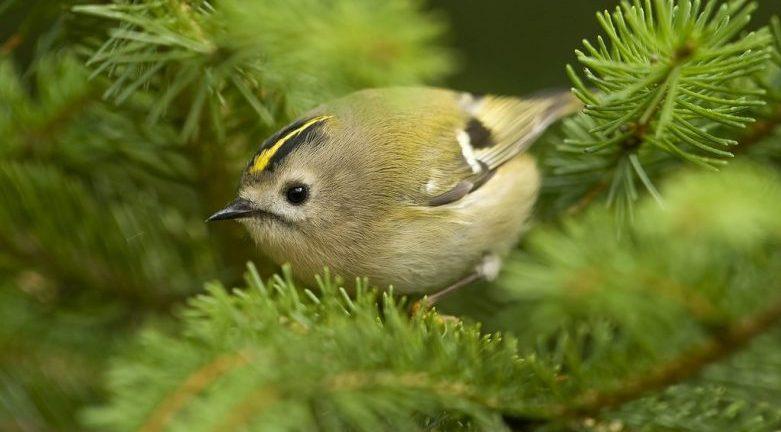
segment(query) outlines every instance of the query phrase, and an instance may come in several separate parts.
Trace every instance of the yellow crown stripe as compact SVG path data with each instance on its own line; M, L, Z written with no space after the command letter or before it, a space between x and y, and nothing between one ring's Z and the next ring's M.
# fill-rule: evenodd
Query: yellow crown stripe
M263 171L280 148L288 141L312 126L333 117L329 115L324 115L313 118L298 128L292 131L280 139L271 147L263 150L256 158L249 172L253 174Z

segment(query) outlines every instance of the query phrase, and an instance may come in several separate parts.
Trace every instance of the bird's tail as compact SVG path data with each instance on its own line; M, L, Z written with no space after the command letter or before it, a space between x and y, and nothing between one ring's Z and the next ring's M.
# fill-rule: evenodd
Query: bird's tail
M576 113L580 111L584 108L584 103L579 99L569 90L555 89L551 90L546 90L532 94L530 98L541 100L546 100L549 104L546 114L550 118L552 122Z

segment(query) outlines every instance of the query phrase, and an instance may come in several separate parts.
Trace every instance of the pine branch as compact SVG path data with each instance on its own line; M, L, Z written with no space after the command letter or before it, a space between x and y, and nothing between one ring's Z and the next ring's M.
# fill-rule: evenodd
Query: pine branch
M733 152L736 155L743 155L756 145L762 143L774 134L781 125L781 102L773 104L773 110L770 115L761 117L758 121L749 127L746 131L736 142ZM573 217L588 209L591 204L608 188L609 183L603 180L592 185L582 196L578 201L570 205L564 213L566 216Z
M727 259L726 251L742 242L766 241L770 238L750 234L751 227L772 216L768 213L751 222L752 204L769 198L763 195L768 189L758 184L753 185L730 175L728 170L712 177L713 183L696 187L688 182L671 184L664 190L669 197L667 211L641 206L641 216L625 240L602 245L611 235L604 219L592 220L587 227L569 225L565 235L554 231L543 238L532 236L528 258L510 261L509 273L500 282L511 298L522 303L508 303L503 311L506 317L524 316L523 324L514 325L506 320L489 325L513 329L521 338L521 347L539 341L540 335L555 333L559 322L566 328L577 328L586 317L597 315L616 323L620 335L629 326L645 334L640 346L621 346L620 340L612 342L619 346L595 355L598 363L583 367L577 360L575 370L565 375L569 381L600 372L600 378L580 394L553 408L551 416L571 416L574 424L593 423L595 418L610 417L611 409L648 396L682 381L689 382L713 364L724 363L727 357L744 350L751 340L779 327L781 300L775 277L777 270L767 268L767 277L749 281L739 277L747 250ZM674 301L706 329L707 338L659 357L654 356L676 344L676 336L686 332L681 326L658 327L663 320L682 323L663 312L649 323L643 316L654 317L666 301ZM739 280L744 289L759 290L755 311L740 317L724 309L745 301L729 297L737 292L713 287L728 280ZM700 267L699 256L717 255L738 267L730 271L725 264ZM518 427L539 424L541 418L510 417L509 424ZM734 238L728 245L720 242L705 247L699 242L721 235ZM769 246L769 262L778 259L778 248L772 240ZM636 418L637 412L626 409L628 418ZM678 226L673 235L663 226ZM600 368L601 363L612 365L607 371ZM557 349L562 351L565 359L571 350ZM775 178L775 173L765 170L765 174ZM590 344L585 349L592 352L596 349ZM631 292L641 296L633 301ZM666 407L674 414L677 407ZM678 246L669 245L671 237ZM721 217L717 225L707 227ZM617 379L607 385L610 376ZM774 423L766 423L770 431Z
M735 167L718 174L686 175L668 188L668 211L646 201L640 208L630 242L605 242L612 230L604 210L570 226L569 233L536 234L528 258L510 261L510 269L501 282L516 298L528 300L504 311L517 319L513 329L520 339L504 335L482 335L477 327L441 319L435 312L408 317L405 306L364 288L351 297L330 278L322 279L319 294L297 289L288 273L263 285L254 270L246 277L250 288L230 295L216 285L190 307L184 334L174 337L151 333L114 370L112 404L90 414L95 424L116 430L164 430L173 425L239 426L258 430L274 427L301 429L316 424L326 430L416 430L438 421L496 430L502 416L536 430L566 426L587 416L610 418L626 406L671 383L691 379L699 370L745 348L751 339L770 330L779 321L779 307L767 308L767 299L779 296L773 277L781 270L780 236L781 179L756 167ZM193 415L198 412L209 406L207 418ZM744 212L748 202L755 204L750 214Z
M110 31L109 37L90 59L96 75L106 73L115 81L105 95L121 103L137 89L152 89L160 100L150 115L151 120L159 119L166 111L185 109L171 114L180 116L183 136L190 140L198 136L200 119L212 122L214 130L225 131L228 123L222 112L215 116L209 111L227 105L233 122L260 123L268 128L316 103L367 85L412 84L441 75L450 68L449 56L431 44L442 31L441 25L431 17L418 12L414 1L388 2L343 0L330 4L305 0L290 1L268 0L249 4L232 1L220 2L215 5L203 0L191 3L178 1L76 6L74 11L116 21L119 25ZM236 118L251 113L250 122ZM353 61L342 61L345 56L359 56ZM265 23L261 33L256 26L259 22ZM305 20L298 13L307 10ZM182 101L179 107L174 104L178 98Z
M22 36L17 33L6 39L0 46L0 54L5 55L9 54L22 43L23 39Z
M762 118L748 129L747 133L739 140L734 152L737 155L746 153L754 146L762 142L773 134L781 124L781 102L778 105L773 107L773 111L769 116Z
M781 425L781 373L781 352L777 343L781 329L777 327L756 340L742 352L707 368L696 378L684 384L672 386L658 393L630 403L601 418L599 422L614 427L618 425L627 430L643 429L686 430L693 432L707 432L715 430L743 430L755 432L773 432ZM596 423L593 418L582 421L583 426ZM587 426L586 430L599 430L599 428Z
M550 163L556 178L551 182L561 188L578 183L577 193L570 188L567 207L578 210L606 191L608 205L615 205L619 214L631 218L633 204L638 198L637 181L657 200L662 200L652 180L678 158L712 169L725 164L737 142L724 137L727 129L744 128L755 120L749 110L765 105L764 91L745 79L769 68L774 54L772 33L766 28L737 37L748 23L756 5L742 0L721 4L715 1L684 0L622 1L613 14L606 12L597 15L608 40L598 37L596 45L584 40L585 51L577 51L578 59L585 67L586 80L597 89L589 89L571 66L567 68L574 85L574 92L586 105L585 113L565 123L566 140Z
M238 352L234 354L220 356L200 368L193 373L159 405L146 422L139 428L139 432L156 432L164 430L178 412L206 388L224 375L239 367L246 366L252 359L245 353ZM219 430L235 430L236 426L229 428L222 428Z
M0 407L0 429L12 431L29 429L58 431L83 430L76 417L70 414L93 402L101 392L101 383L95 379L96 371L105 370L107 363L106 353L120 348L129 341L130 333L117 331L122 326L132 325L138 311L126 310L120 297L102 296L98 293L72 290L64 293L57 285L59 281L54 281L30 267L12 277L5 271L0 271L0 314L4 318L0 336L0 391L4 400Z
M154 396L123 393L135 399L121 414L105 410L93 413L92 418L113 424L122 431L127 427L151 431L164 429L173 422L187 421L192 408L205 402L212 408L208 424L253 427L260 421L287 423L294 429L317 423L328 429L348 427L360 430L371 430L415 427L413 412L425 412L435 416L443 404L452 408L454 416L460 417L459 412L468 413L482 426L502 427L498 418L479 407L498 403L490 379L497 373L521 374L526 382L535 379L528 374L532 365L517 362L511 339L481 336L475 327L449 324L430 314L409 319L404 304L398 304L389 296L383 296L378 310L376 292L361 290L351 299L327 277L321 281L322 296L296 291L289 274L263 285L254 269L247 275L251 290L230 296L219 287L211 286L209 296L197 300L188 314L190 341L151 334L145 337L146 353L159 352L157 347L168 346L162 361L167 363L177 355L178 369L137 368L157 376ZM207 399L218 394L211 391L216 385L237 392L224 403ZM472 368L478 358L490 359L492 367L481 370ZM450 362L455 356L468 363L459 366ZM136 413L131 421L125 410L133 406ZM117 384L134 382L120 377L126 372L119 372ZM311 340L327 341L314 350ZM224 338L225 331L239 331L234 337ZM204 351L199 347L213 342L219 344ZM424 370L415 368L422 360L428 365ZM355 361L363 366L344 368ZM356 397L364 402L355 405Z
M454 322L434 312L409 316L404 302L361 286L353 297L327 276L316 293L296 287L289 272L264 284L252 268L244 290L231 293L214 284L183 313L183 331L170 333L157 324L120 355L112 369L110 402L88 413L90 424L110 430L311 430L504 429L503 417L521 421L528 430L666 427L671 430L772 430L781 424L781 349L775 331L780 311L767 300L778 298L781 180L764 168L737 166L716 175L684 175L663 189L667 212L641 199L637 181L659 199L655 184L682 160L719 167L734 152L772 161L778 156L778 69L781 25L744 34L752 6L743 1L637 0L598 16L608 37L578 53L587 81L571 73L577 92L589 105L585 114L566 123L567 141L552 159L561 200L580 212L603 195L637 221L615 242L616 224L602 211L585 212L561 229L542 228L530 236L528 251L509 260L497 294L509 302L485 323L514 332L513 336L484 332L477 325ZM79 6L78 11L112 27L91 29L93 82L68 57L36 55L35 96L28 94L6 61L0 62L0 131L9 144L0 149L0 211L0 313L10 324L0 329L0 384L11 383L10 407L36 427L74 428L75 421L45 421L49 390L68 413L97 396L84 371L99 370L116 331L120 346L135 316L132 306L169 302L215 272L214 256L244 261L236 239L219 232L216 244L206 242L201 217L223 203L251 147L278 122L316 103L360 87L432 81L449 68L448 54L434 44L443 27L414 1L296 0L220 1L141 1ZM68 382L62 370L45 377L47 367L58 367L79 376ZM27 31L21 33L25 47L39 41ZM71 322L86 311L101 319ZM62 355L83 343L80 357ZM120 107L94 100L97 91ZM138 114L152 110L146 126ZM17 372L19 362L35 365Z
M14 206L4 206L0 211L0 237L7 250L31 268L62 284L61 288L67 290L89 287L97 291L109 290L150 307L170 304L171 300L189 291L192 278L188 273L187 254L165 248L164 243L172 240L183 241L159 224L159 215L165 212L165 206L139 194L132 209L122 204L101 203L82 185L53 168L37 165L0 162L0 198ZM164 292L155 287L165 282L169 290Z
M266 0L248 3L233 0L219 2L174 0L84 5L72 9L81 14L102 18L115 24L99 47L95 46L88 64L94 69L93 76L105 76L112 82L103 95L116 103L125 103L132 95L140 93L153 98L148 118L150 124L168 120L179 130L194 168L194 184L198 194L198 214L203 217L223 206L235 187L236 176L256 144L269 135L274 127L318 103L360 88L387 85L416 84L438 78L451 68L450 54L434 44L444 30L438 20L423 12L415 0L384 1L338 0L334 2ZM239 244L251 249L242 230L218 227L219 235L212 236L212 247L227 270L249 259Z
M771 306L760 312L732 324L727 328L721 329L707 342L681 354L672 360L634 378L630 378L618 385L616 391L593 391L579 396L572 405L558 407L553 410L558 416L587 418L596 417L604 410L620 406L650 393L658 391L692 378L710 365L721 361L745 348L753 339L766 333L781 322L781 299L769 302Z

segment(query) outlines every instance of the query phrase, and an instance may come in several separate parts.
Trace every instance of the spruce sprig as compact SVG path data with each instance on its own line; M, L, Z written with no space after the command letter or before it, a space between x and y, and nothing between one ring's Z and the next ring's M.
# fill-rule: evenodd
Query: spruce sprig
M217 283L207 286L208 294L195 299L186 313L186 336L173 338L153 331L143 335L135 355L120 362L111 377L112 387L121 395L112 406L91 413L92 423L115 430L260 430L277 427L287 430L304 430L317 426L324 430L417 430L421 421L456 424L466 422L487 430L503 430L501 417L489 408L505 404L512 395L495 379L500 376L533 388L547 385L555 371L518 357L512 338L482 335L477 326L446 321L429 312L409 318L404 302L400 303L390 294L379 294L360 283L355 294L349 296L328 273L320 281L318 294L295 287L289 268L264 284L252 265L247 274L248 289L230 294Z
M369 289L362 280L351 296L332 277L323 277L316 292L297 288L288 269L265 284L251 267L247 277L248 289L230 293L216 283L208 286L208 294L193 301L185 316L185 332L175 336L150 331L114 366L110 386L115 395L108 406L90 412L92 424L114 430L301 430L316 426L323 430L503 430L505 424L533 430L577 430L595 419L643 426L637 421L663 409L667 397L675 398L681 389L656 392L693 378L715 362L722 370L682 385L694 395L698 386L714 386L728 371L746 373L742 357L732 364L724 359L766 334L763 342L745 355L768 375L747 379L745 394L732 390L721 399L734 401L733 417L683 410L675 411L675 422L700 432L696 417L735 431L759 424L757 430L770 431L780 423L781 411L761 403L780 400L781 393L762 393L762 380L781 380L776 365L781 349L773 339L773 329L781 320L781 298L773 277L781 268L781 224L776 216L781 202L781 181L773 173L754 166L735 166L722 173L689 174L674 181L668 212L647 201L629 241L610 241L610 219L605 209L597 209L581 222L572 222L565 233L549 230L536 236L530 255L516 260L503 282L518 302L504 310L517 320L515 336L482 333L479 326L461 323L431 311L410 316L403 300ZM757 203L757 195L767 198L747 214L746 202ZM751 190L732 202L725 198ZM766 421L756 422L756 415L767 415ZM746 228L731 232L724 226ZM697 399L698 406L708 406L707 401Z
M253 250L214 230L221 246L207 242L201 217L224 202L247 152L269 128L263 109L276 121L312 104L360 87L428 82L448 63L445 52L431 43L443 29L415 0L261 0L251 1L120 0L77 8L86 39L94 41L92 83L65 49L21 23L13 43L3 42L0 54L39 44L47 49L18 56L34 59L31 71L11 55L0 60L0 180L0 406L0 427L85 431L84 418L98 430L457 430L690 430L776 431L781 425L781 348L777 329L781 314L777 274L781 273L780 180L770 171L754 166L688 175L662 189L667 212L650 202L638 204L636 223L616 242L613 221L604 210L529 234L526 251L509 257L497 290L479 291L482 299L501 300L483 325L514 333L499 334L431 312L410 317L403 302L364 287L351 296L329 277L314 292L295 285L287 271L265 283L251 270L244 290L229 292L215 283L183 312L182 330L169 334L169 305L207 276L229 279L229 252ZM585 115L567 122L568 143L553 158L561 199L575 201L605 193L613 203L632 203L641 196L636 181L652 185L687 159L716 168L733 153L779 162L779 72L766 57L769 31L741 34L752 5L650 0L624 3L616 14L600 15L608 36L580 54L589 71L576 90L593 99ZM64 0L29 6L59 16L77 1ZM141 315L156 317L144 324L152 328L135 343L127 342ZM106 396L99 383L107 356L115 357ZM72 414L86 404L106 402L78 419ZM151 107L158 124L150 126L141 121ZM680 139L680 128L707 149ZM24 2L0 0L0 12ZM781 31L774 23L777 62ZM101 93L122 107L99 101ZM682 118L703 134L685 129Z
M437 19L419 11L416 0L401 0L392 2L341 0L331 2L266 0L248 3L235 0L219 1L146 0L141 2L79 5L72 10L117 22L103 43L95 48L87 64L94 69L93 76L107 75L113 83L103 95L120 104L138 90L150 90L158 100L148 118L155 123L165 114L182 116L182 137L188 140L199 135L203 121L223 137L236 123L262 125L265 130L315 104L361 87L388 84L418 84L442 75L452 67L449 53L433 45L444 29ZM347 52L361 61L345 60L342 56Z
M141 320L151 316L158 323L169 320L168 310L208 278L234 279L254 250L235 226L207 230L202 218L225 203L249 154L272 130L261 111L267 108L275 125L314 104L363 87L430 82L449 69L448 51L434 42L443 31L442 23L423 9L418 0L378 1L350 0L258 0L254 1L124 0L92 2L69 0L38 2L0 0L0 199L0 306L4 327L0 334L0 429L85 430L75 412L103 395L98 389L107 357L114 355ZM91 57L91 73L83 64Z
M566 140L559 148L559 155L550 160L559 183L588 185L580 194L606 192L608 204L618 204L619 211L628 214L639 195L637 181L658 200L662 200L652 179L677 158L711 169L722 166L734 155L731 149L739 142L726 136L725 129L743 129L755 119L752 110L765 105L765 90L750 81L751 77L768 69L774 54L772 33L767 27L742 35L757 4L741 0L725 3L695 0L624 0L612 13L605 11L596 15L606 35L597 37L596 44L584 40L584 49L575 51L584 69L585 81L569 65L567 71L574 85L573 91L587 105L582 115L568 122L565 128Z

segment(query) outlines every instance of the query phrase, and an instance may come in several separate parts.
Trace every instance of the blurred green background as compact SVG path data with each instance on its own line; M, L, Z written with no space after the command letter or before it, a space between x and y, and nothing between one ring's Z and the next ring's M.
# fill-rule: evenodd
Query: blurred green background
M597 10L614 8L618 0L567 0L545 1L494 0L486 1L463 0L427 0L427 8L439 13L451 28L446 44L458 54L459 65L458 72L447 81L451 87L485 93L522 94L542 88L568 86L563 65L575 62L574 49L579 48L581 39L594 37L598 32L598 23L594 16ZM0 40L6 40L16 29L16 23L28 17L23 15L34 7L10 7L0 24ZM752 25L756 27L765 24L771 15L781 13L781 1L762 1ZM55 25L56 16L44 15L28 21L43 28ZM53 0L25 0L28 5L47 3ZM0 12L6 3L0 1ZM18 52L30 52L22 47ZM23 41L24 45L35 41Z
M597 10L615 7L618 2L614 0L564 0L542 1L501 0L487 1L463 0L431 0L432 7L443 12L451 27L449 44L459 56L459 72L449 80L449 86L482 93L522 94L536 91L543 88L569 86L563 65L575 62L574 49L580 48L582 38L592 39L598 32L598 23L594 16ZM752 25L757 27L765 24L771 15L781 13L781 1L762 1Z
M217 278L229 284L237 283L238 272L228 273L225 266L198 258L212 252L207 236L217 238L232 228L240 240L247 237L238 227L205 228L201 220L217 208L206 197L201 204L188 195L179 209L167 199L180 189L160 189L161 201L194 220L192 227L177 219L173 225L181 224L196 233L175 231L178 246L196 245L202 249L187 249L175 257L188 265L176 266L178 278L158 271L165 284L143 283L145 291L123 298L121 289L90 290L79 281L64 280L62 290L33 270L21 272L7 283L41 289L22 293L0 286L0 293L9 297L0 313L5 333L0 332L0 377L0 400L0 432L4 431L4 416L20 419L20 430L78 430L72 417L84 404L106 397L102 385L104 363L142 323L159 318L167 326L171 304L178 304L195 292L201 292L201 281ZM581 40L600 34L594 11L615 6L618 0L496 1L454 0L422 0L428 9L439 15L449 28L445 42L458 57L457 72L446 79L444 85L473 92L520 95L548 88L569 86L563 65L575 62L574 49L581 47ZM102 84L100 77L86 85L86 77L64 66L60 70L45 62L38 77L29 67L37 48L55 43L47 30L61 28L65 19L76 27L98 27L107 24L85 15L64 14L74 0L0 0L0 12L6 13L0 20L0 55L13 56L14 68L30 91L30 120L9 122L10 127L19 125L18 136L26 137L27 129L52 123L64 144L82 140L93 135L79 134L94 118L116 120L100 125L107 129L133 126L133 121L144 116L148 99L118 107L98 101ZM100 156L110 163L80 177L67 171L62 176L91 186L94 178L118 179L109 169L124 170L123 158L89 155L66 158L69 147L54 139L33 135L32 143L40 141L43 156L24 157L53 165L52 172L66 171L69 162L87 166ZM124 135L115 141L95 139L109 150L121 149L118 143L127 143L132 150L156 152L176 133L168 129L140 129L136 140L149 146L141 146ZM781 13L781 1L764 1L752 24L755 28L765 24L771 14ZM238 263L258 258L247 241L232 250ZM147 208L136 204L135 194L112 199L140 212ZM51 116L46 109L38 109L36 89L44 88L42 99L53 99ZM225 157L246 162L246 143L239 142L238 150ZM232 189L238 178L239 169L232 167L222 179ZM69 97L81 95L90 104L68 105L68 98L58 99L61 94ZM172 125L181 124L187 103L183 103L178 116L172 115ZM11 36L18 32L43 36L12 41ZM480 318L481 312L470 297L470 314ZM143 238L133 235L133 248L152 237ZM0 90L15 84L0 78ZM10 147L7 136L0 139L0 146ZM227 194L217 189L221 206ZM51 429L38 426L39 417L42 424L58 425ZM97 0L79 0L75 3L101 3ZM206 138L200 144L219 147ZM55 157L47 161L49 144ZM68 78L73 88L60 84ZM128 249L131 257L137 256L136 249ZM124 275L125 267L120 266L117 274ZM93 107L94 111L85 110L82 105ZM485 315L496 313L487 307ZM55 116L58 109L67 115ZM59 183L50 189L60 191ZM28 101L26 93L18 99Z

